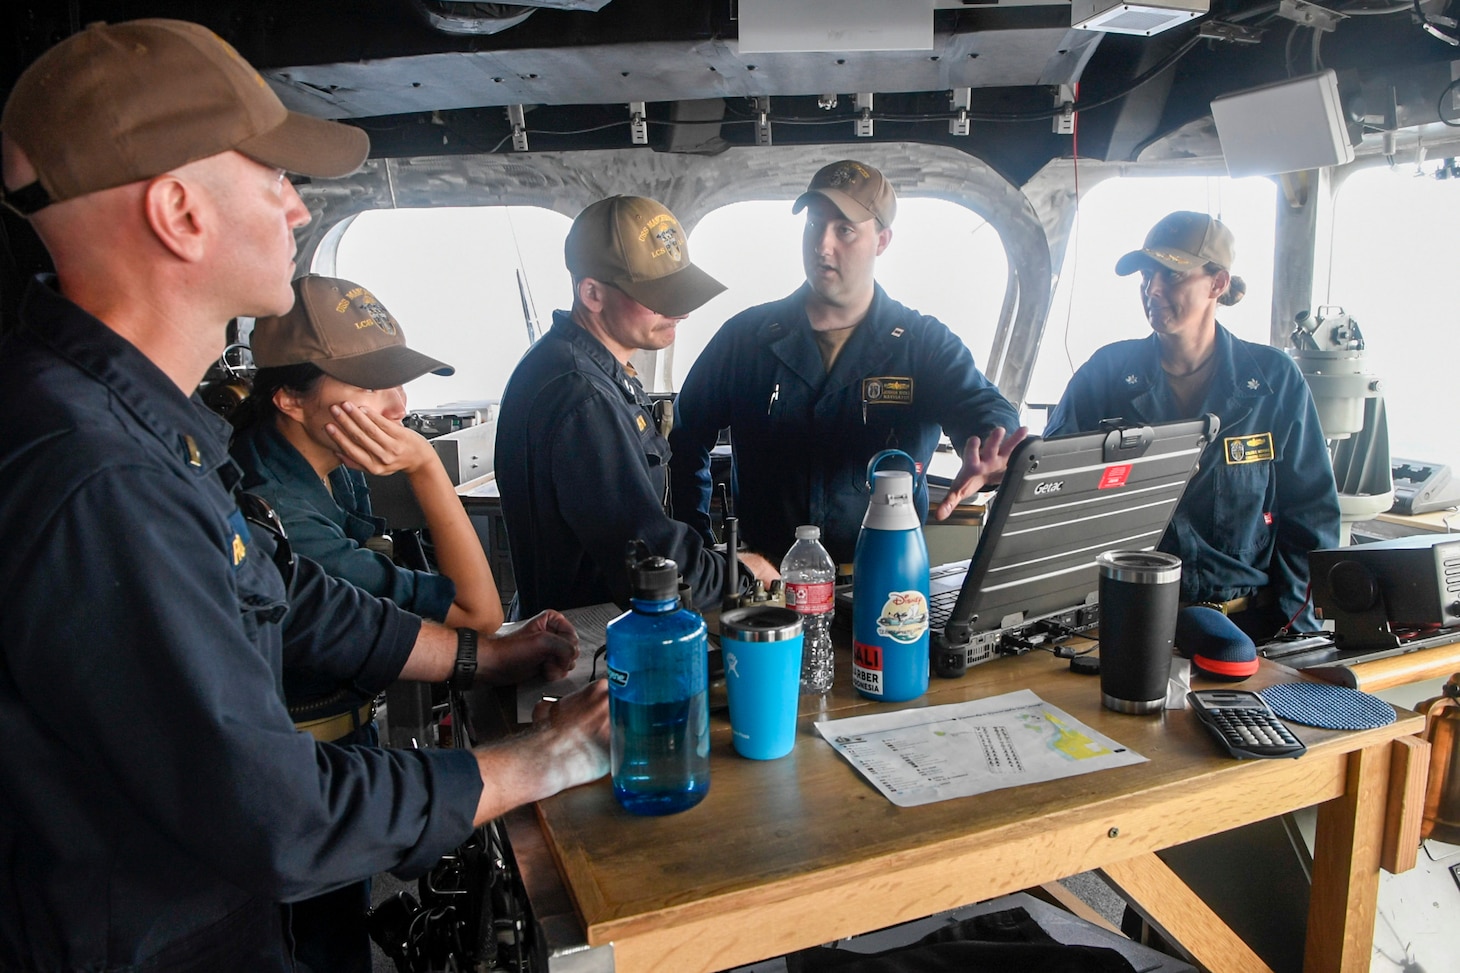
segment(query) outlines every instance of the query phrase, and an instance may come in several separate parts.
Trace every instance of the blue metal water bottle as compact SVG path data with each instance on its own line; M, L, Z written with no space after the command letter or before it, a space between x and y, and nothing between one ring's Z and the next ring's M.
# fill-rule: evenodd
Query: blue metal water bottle
M869 504L855 548L853 610L853 685L863 696L891 703L915 698L927 692L929 679L929 561L920 519L915 504L914 473L876 469L887 458L897 457L916 467L911 457L898 450L884 450L873 457L868 466Z
M606 655L611 727L611 773L615 796L628 811L644 815L664 815L688 809L704 799L710 784L708 709L708 653L704 618L680 605L676 562L655 555L633 562L631 609L607 625Z

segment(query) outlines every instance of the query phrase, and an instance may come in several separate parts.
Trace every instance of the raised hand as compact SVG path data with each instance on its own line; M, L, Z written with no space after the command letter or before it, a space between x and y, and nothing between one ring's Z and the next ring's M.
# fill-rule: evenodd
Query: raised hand
M938 506L935 515L938 520L946 520L960 502L988 485L999 483L1013 449L1028 436L1028 427L1020 427L1011 435L1002 427L994 427L985 440L971 435L964 445L962 466L943 501Z

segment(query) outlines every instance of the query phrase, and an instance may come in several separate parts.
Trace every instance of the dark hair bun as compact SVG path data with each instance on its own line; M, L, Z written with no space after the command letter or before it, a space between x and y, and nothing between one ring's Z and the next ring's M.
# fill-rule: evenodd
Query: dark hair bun
M1236 305L1245 295L1247 291L1247 286L1244 280L1238 276L1231 276L1228 289L1217 299L1219 303L1228 306Z

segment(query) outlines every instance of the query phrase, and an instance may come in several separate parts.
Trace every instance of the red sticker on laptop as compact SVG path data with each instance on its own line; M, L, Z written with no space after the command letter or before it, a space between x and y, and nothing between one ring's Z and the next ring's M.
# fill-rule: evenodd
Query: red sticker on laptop
M1123 487L1127 482L1132 469L1132 464L1119 464L1106 467L1098 485L1098 489L1105 489Z

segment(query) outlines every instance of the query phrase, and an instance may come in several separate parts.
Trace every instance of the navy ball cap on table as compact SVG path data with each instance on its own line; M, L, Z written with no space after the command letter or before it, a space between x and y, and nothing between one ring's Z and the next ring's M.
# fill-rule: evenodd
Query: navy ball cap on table
M1254 641L1220 610L1202 605L1190 605L1180 610L1177 619L1175 637L1176 647L1183 656L1190 659L1197 670L1208 677L1229 681L1245 680L1256 672L1259 665Z

